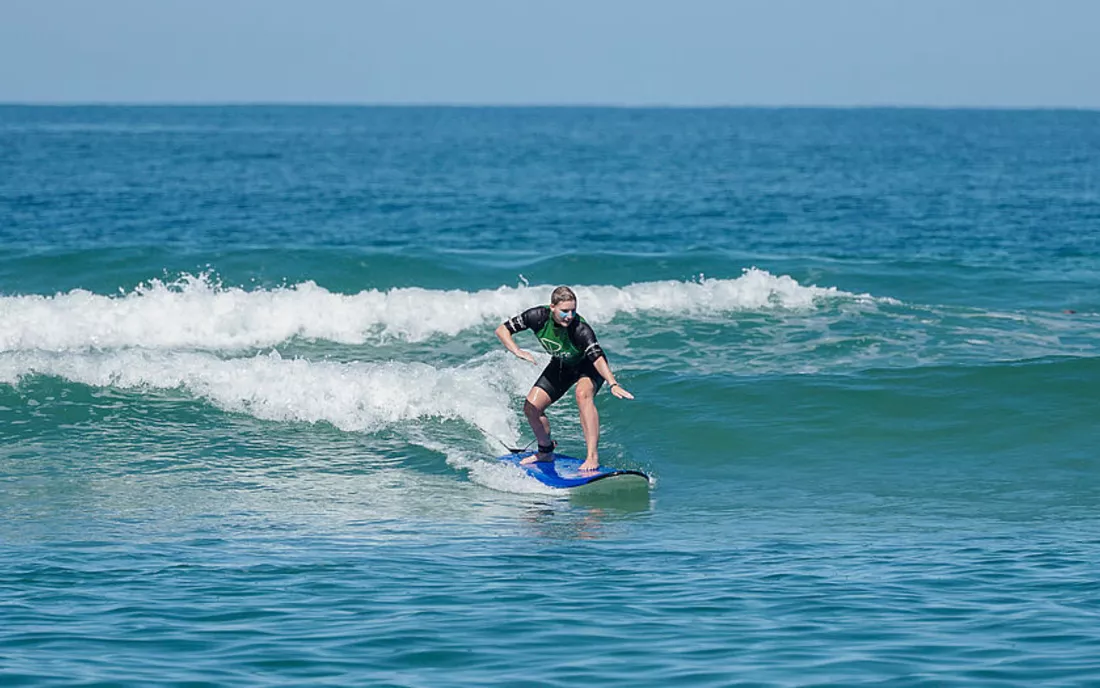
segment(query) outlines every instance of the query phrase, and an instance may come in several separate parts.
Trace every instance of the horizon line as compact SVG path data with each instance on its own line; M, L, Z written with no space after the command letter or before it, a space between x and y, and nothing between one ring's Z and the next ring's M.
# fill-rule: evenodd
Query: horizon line
M590 109L627 110L878 110L1053 111L1100 112L1100 105L980 105L892 104L888 103L848 104L688 104L662 103L640 104L587 102L565 103L472 103L437 101L374 102L364 101L218 101L172 101L80 100L12 101L0 100L0 107L40 107L44 108L85 107L211 108L226 107L348 108L467 109Z

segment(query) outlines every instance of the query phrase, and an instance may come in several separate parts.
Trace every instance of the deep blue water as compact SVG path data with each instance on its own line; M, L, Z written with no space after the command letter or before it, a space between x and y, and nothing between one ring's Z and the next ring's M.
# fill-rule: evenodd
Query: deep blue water
M1100 113L1087 111L731 110L223 107L5 107L0 107L0 683L4 685L783 686L806 685L1092 685L1100 683L1100 401ZM521 402L539 370L503 351L492 332L503 319L546 300L557 284L570 284L633 402L599 394L602 463L644 470L655 478L649 493L580 497L551 492L493 461L503 444L530 442ZM549 414L563 451L584 453L575 404L568 395Z

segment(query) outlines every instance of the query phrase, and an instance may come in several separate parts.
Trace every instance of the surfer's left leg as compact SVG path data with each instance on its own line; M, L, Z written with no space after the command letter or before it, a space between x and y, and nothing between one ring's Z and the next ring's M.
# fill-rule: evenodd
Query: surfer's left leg
M578 469L584 471L594 470L599 467L598 450L600 428L599 415L594 402L595 394L598 388L592 378L582 375L576 384L575 394L580 416L580 420L586 444L586 459Z

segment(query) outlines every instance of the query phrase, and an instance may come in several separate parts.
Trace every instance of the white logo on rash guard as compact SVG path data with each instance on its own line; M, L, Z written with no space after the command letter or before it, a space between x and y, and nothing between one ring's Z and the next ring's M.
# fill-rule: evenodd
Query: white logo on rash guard
M560 353L563 347L560 343L554 340L545 338L538 339L546 351L552 355Z

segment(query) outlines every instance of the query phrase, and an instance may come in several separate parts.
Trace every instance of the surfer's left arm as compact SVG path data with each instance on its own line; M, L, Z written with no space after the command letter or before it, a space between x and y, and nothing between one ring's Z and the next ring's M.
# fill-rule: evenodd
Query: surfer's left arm
M610 386L611 393L616 397L622 399L634 399L633 395L618 383L610 367L606 356L597 341L593 329L583 322L576 326L576 337L573 341L581 346L586 358L592 363L596 370Z
M618 398L625 399L634 399L633 395L619 384L615 379L605 356L601 354L601 356L592 363L597 371L610 385L610 390L612 394Z

